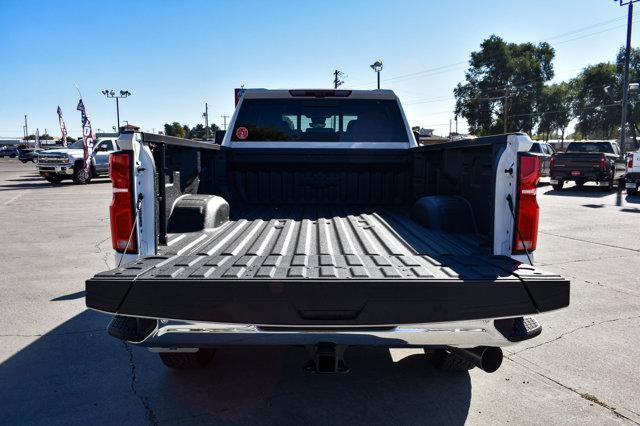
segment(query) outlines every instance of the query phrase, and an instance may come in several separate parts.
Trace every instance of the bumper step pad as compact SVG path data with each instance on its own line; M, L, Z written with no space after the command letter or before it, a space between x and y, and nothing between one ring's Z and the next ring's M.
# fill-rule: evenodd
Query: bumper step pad
M542 333L542 327L535 318L526 316L527 317L521 317L508 319L496 320L495 325L499 332L511 342L517 342L527 340L537 336Z

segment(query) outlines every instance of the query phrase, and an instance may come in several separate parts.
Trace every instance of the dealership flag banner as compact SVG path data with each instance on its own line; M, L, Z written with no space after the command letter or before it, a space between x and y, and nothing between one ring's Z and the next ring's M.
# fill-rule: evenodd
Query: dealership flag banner
M85 107L81 98L76 109L81 112L83 138L84 158L84 168L85 172L90 173L90 156L93 150L93 146L94 140L90 121L86 113Z
M59 119L59 123L62 136L62 145L63 147L67 147L67 131L62 112L60 106L58 106L57 111L57 112Z

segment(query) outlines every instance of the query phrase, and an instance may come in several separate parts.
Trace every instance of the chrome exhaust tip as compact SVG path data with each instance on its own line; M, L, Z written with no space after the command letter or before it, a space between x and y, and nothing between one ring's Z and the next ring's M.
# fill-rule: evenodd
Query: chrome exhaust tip
M503 353L500 347L491 347L484 346L470 349L454 348L449 349L451 352L464 359L472 363L477 367L486 372L492 373L498 370L502 363L503 359Z

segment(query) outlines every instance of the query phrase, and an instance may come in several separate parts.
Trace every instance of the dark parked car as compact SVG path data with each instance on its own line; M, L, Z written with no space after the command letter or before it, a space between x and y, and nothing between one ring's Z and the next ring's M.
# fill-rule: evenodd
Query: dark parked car
M24 148L19 150L19 154L18 156L19 160L23 163L26 163L30 161L32 162L36 162L37 153L43 149L35 148Z
M624 188L624 180L626 173L626 165L624 160L620 158L620 148L616 142L606 141L583 141L579 142L573 142L568 145L566 152L553 155L551 161L550 170L551 183L555 190L560 190L566 181L574 181L577 187L581 187L588 181L594 181L605 190L610 192L617 184Z
M0 148L0 157L4 158L5 157L16 158L19 154L19 150L15 147L10 147L6 146L2 148Z
M539 158L541 167L541 177L548 177L550 174L550 162L551 158L556 152L554 148L549 144L545 142L534 142L530 148L529 152L535 155Z

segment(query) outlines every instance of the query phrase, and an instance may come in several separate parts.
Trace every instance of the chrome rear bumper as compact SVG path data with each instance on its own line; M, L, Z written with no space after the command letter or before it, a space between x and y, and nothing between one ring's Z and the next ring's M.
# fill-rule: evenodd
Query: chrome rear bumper
M452 347L469 348L480 346L507 346L513 344L497 330L492 319L468 321L390 326L392 327L326 328L269 327L252 325L171 321L159 321L155 329L142 341L133 343L156 351L227 346L247 346L314 345L319 343L328 342L338 345L353 345L399 347L448 346Z

